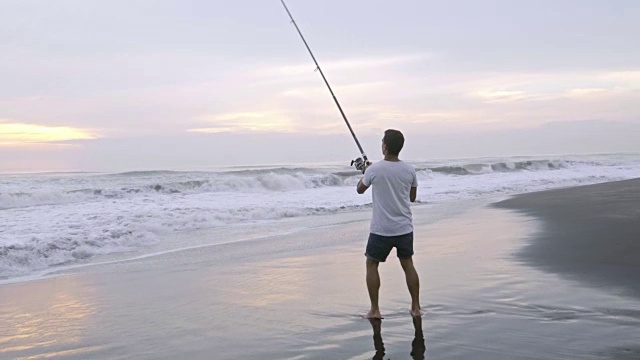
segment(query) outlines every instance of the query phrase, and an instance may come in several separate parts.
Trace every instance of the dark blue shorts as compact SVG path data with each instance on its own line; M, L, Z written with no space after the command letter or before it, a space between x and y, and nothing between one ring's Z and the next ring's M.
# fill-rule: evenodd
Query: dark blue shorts
M407 234L396 236L383 236L371 233L368 240L365 255L368 259L380 262L385 262L393 247L396 247L398 258L407 258L413 256L414 253L413 248L413 232Z

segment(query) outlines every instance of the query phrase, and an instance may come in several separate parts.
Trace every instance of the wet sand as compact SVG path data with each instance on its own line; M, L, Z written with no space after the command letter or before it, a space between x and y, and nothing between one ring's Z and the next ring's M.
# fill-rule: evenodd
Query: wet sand
M629 295L640 298L640 179L631 180L525 194L497 203L498 207L514 209L541 219L544 223L543 228L533 236L534 240L520 252L520 256L526 263L561 275L567 278L587 282L592 286L600 287L605 291Z
M409 314L409 297L400 267L393 254L381 268L380 302L384 320L375 324L359 317L368 310L363 251L368 227L369 213L292 220L285 226L295 228L296 221L310 229L248 241L208 246L144 258L68 270L52 278L0 286L0 359L177 359L422 359L640 359L640 350L635 347L640 336L640 302L622 292L613 292L523 263L521 253L539 241L532 237L546 232L545 219L497 208L460 203L431 205L414 209L416 225L415 264L421 278L421 298L426 314L418 325ZM218 242L219 232L184 234Z

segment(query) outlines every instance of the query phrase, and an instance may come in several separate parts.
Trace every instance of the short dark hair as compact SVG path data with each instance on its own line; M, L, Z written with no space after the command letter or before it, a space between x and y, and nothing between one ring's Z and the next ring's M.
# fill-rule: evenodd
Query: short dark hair
M387 129L384 134L383 141L386 146L387 150L390 155L398 156L404 144L404 136L400 131L392 129Z

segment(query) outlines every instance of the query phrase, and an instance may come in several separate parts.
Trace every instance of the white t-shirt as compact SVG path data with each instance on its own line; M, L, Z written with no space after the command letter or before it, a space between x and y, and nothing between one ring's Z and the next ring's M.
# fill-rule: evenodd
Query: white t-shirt
M383 160L368 167L362 181L365 186L372 186L373 210L370 232L377 235L386 236L395 236L407 234L413 231L412 216L410 205L410 188L418 186L415 168L402 161L389 161Z

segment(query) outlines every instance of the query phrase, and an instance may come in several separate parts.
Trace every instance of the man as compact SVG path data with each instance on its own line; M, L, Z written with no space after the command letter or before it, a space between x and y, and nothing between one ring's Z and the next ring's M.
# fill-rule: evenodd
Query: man
M419 299L419 278L412 261L413 252L413 228L410 202L415 202L417 193L417 179L414 167L399 160L399 154L404 144L404 137L400 131L390 129L385 131L382 141L382 152L384 156L384 161L366 167L364 176L357 185L357 193L362 194L372 185L373 211L369 237L366 249L366 282L372 307L365 317L371 319L382 319L378 302L380 282L378 267L379 263L385 261L394 246L402 267L404 271L407 285L411 296L412 303L410 312L412 316L417 317L422 315Z

